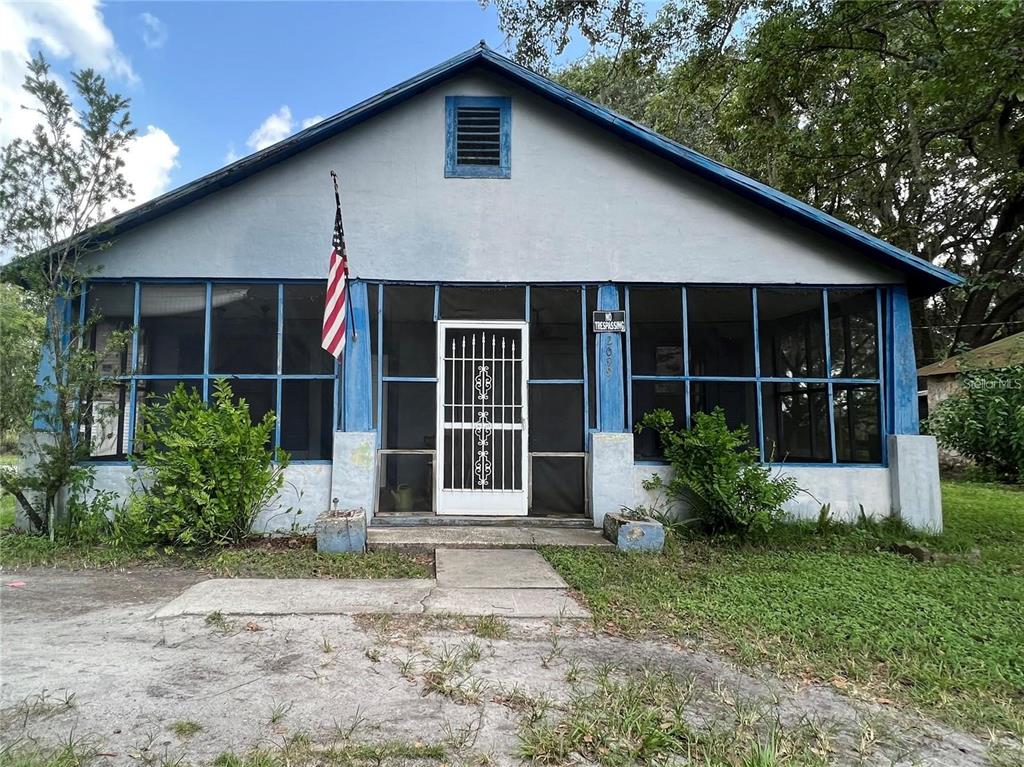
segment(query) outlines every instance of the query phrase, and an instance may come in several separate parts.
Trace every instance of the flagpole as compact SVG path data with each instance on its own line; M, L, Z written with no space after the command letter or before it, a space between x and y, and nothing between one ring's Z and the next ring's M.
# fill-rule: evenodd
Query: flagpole
M349 315L349 325L352 331L352 338L353 342L358 342L358 335L357 328L354 321L351 298L351 292L349 291L346 297L347 311ZM330 175L332 179L337 208L340 213L341 207L337 173L332 169ZM347 249L346 247L345 260L345 274L346 282L349 282L349 272L347 258ZM341 231L342 247L345 248L344 237L343 219L339 218L341 221Z

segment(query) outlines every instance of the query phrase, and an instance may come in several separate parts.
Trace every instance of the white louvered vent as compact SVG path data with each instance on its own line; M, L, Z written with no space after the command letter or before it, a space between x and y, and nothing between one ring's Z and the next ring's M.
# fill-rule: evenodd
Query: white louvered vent
M501 166L501 110L497 107L458 106L456 112L456 155L458 165Z

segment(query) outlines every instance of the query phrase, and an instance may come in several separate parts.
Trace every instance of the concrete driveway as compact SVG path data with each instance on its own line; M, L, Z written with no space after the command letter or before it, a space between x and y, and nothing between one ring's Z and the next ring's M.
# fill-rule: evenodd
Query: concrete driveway
M71 738L90 747L98 764L210 764L223 751L242 755L257 747L279 752L298 744L357 744L363 749L390 742L386 756L362 763L396 764L449 763L509 765L520 763L520 736L531 721L557 720L569 701L590 689L596 668L624 678L648 668L668 673L688 690L685 715L699 728L734 737L737 749L747 748L762 726L781 727L795 738L815 737L830 763L962 765L986 764L988 743L890 707L853 701L827 686L747 672L704 650L663 641L634 641L595 632L588 619L470 618L456 613L399 615L228 615L223 611L153 620L150 616L199 580L195 574L175 571L69 572L46 570L4 575L0 584L2 627L0 735L7 746L58 745ZM26 584L16 589L5 584L16 580ZM304 583L293 586L300 598Z

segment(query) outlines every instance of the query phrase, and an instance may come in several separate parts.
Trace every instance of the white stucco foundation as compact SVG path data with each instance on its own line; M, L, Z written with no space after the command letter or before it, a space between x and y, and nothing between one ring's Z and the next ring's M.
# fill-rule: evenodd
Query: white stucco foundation
M377 437L376 432L348 432L338 431L334 433L333 458L333 468L331 485L330 506L345 509L363 508L369 520L373 514L377 472Z
M262 534L295 532L311 530L316 517L330 507L332 465L328 463L303 463L290 465L284 469L284 485L275 498L255 519L252 528L254 532ZM120 502L126 501L132 491L133 469L127 464L94 465L93 495L100 492L112 492Z
M862 506L865 516L878 519L889 516L893 511L889 468L882 467L836 467L832 466L812 467L780 467L776 470L796 479L801 490L795 498L783 507L792 519L816 520L823 504L830 504L832 518L838 521L854 522L859 518ZM668 465L633 464L633 505L642 504L652 508L666 501L642 486L645 481L656 475L667 481L672 474ZM666 510L683 517L689 515L684 505L668 504Z
M633 487L633 437L631 433L595 432L590 435L591 456L588 465L588 489L590 494L592 515L595 527L602 528L605 514L619 511L624 507L634 507L637 502Z
M899 515L911 528L939 534L943 530L941 495L939 479L937 442L934 437L918 435L891 435L888 439L888 448L891 471L891 489L893 513Z

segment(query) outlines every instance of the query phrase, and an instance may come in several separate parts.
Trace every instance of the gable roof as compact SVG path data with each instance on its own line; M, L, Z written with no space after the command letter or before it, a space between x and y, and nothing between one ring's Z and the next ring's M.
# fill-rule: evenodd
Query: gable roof
M967 368L995 369L1024 363L1024 332L1020 332L924 367L918 370L918 377L946 375L954 375Z
M469 69L478 68L498 74L622 138L665 159L682 168L770 210L851 247L871 259L904 274L912 295L929 295L948 286L962 284L961 277L901 249L661 135L499 55L482 43L385 91L273 145L116 216L101 225L104 240L144 224L242 180L334 136Z

